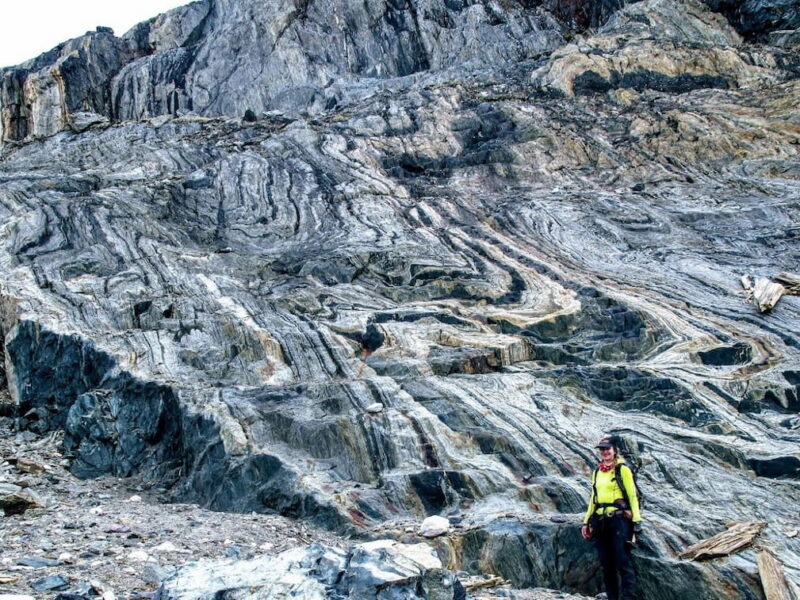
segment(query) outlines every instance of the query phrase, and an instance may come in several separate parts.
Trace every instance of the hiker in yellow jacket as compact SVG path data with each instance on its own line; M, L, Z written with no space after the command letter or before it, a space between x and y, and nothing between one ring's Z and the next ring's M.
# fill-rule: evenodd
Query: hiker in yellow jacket
M630 553L634 534L641 531L641 518L637 493L632 471L618 455L618 449L610 438L605 438L597 445L601 461L593 474L592 491L582 530L583 537L594 541L603 572L606 593L609 600L635 600L635 573Z

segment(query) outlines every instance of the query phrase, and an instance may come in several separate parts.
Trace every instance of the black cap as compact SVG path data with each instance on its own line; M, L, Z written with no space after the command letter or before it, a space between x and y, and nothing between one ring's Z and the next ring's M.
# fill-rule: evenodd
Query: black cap
M604 449L609 448L613 448L615 447L612 441L608 438L604 438L597 444L596 448L600 448Z

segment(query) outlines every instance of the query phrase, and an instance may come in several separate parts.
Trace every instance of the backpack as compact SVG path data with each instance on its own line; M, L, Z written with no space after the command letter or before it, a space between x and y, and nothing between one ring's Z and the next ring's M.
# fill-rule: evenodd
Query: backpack
M642 461L638 454L633 448L633 442L620 435L614 434L609 438L616 447L620 457L625 458L625 465L630 468L640 510L642 509L645 503L645 499L638 482L638 473L642 465ZM629 498L625 489L622 484L621 469L621 465L615 466L615 481L622 492L626 502L630 506Z

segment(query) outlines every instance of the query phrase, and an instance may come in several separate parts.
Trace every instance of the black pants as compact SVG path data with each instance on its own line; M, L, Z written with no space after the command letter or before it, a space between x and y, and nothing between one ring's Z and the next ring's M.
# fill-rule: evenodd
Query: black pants
M632 523L621 514L596 520L593 530L593 537L603 571L605 590L609 600L635 600L635 572L631 558L629 542L632 538Z

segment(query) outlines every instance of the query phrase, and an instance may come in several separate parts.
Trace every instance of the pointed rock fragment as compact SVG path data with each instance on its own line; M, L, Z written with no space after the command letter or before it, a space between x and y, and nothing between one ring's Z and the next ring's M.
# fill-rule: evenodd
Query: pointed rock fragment
M781 284L773 282L766 278L760 277L755 279L755 284L753 288L753 301L760 312L769 312L786 292L786 288Z
M51 591L60 591L65 590L69 585L69 581L62 575L58 574L42 578L33 582L31 586L38 591L44 592Z
M680 558L687 558L693 560L700 560L729 555L749 545L767 524L764 522L736 522L729 524L728 530L691 546L679 555Z
M782 564L766 549L762 549L759 553L757 559L759 573L766 600L792 600L792 598L786 580Z
M21 457L17 459L16 467L19 471L32 474L40 474L44 473L47 469L47 467L29 459Z

